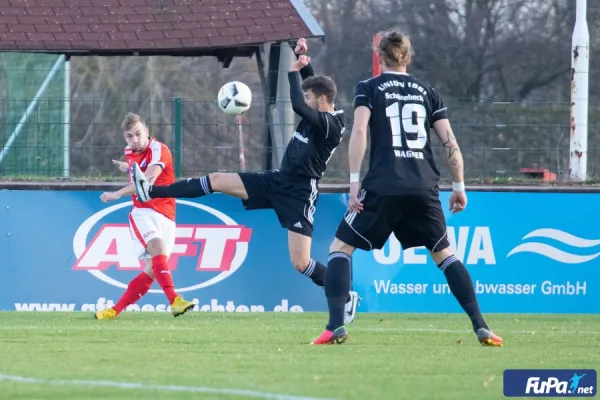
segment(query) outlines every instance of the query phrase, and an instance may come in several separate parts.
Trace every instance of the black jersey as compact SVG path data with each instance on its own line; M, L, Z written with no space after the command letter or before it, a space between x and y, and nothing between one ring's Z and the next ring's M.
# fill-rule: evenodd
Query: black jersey
M375 77L358 83L356 87L355 107L366 106L372 111L369 123L371 141L369 169L362 182L362 187L378 194L387 195L429 193L438 189L439 173L432 151L429 131L435 121L447 118L447 110L440 96L434 89L408 74L396 72L385 72Z
M325 172L327 163L341 141L345 128L344 123L343 110L337 110L330 112L321 112L312 108L305 103L300 83L300 74L296 72L289 72L290 94L293 110L302 118L286 148L280 168L281 172L290 175L297 175L316 179L320 179ZM312 68L308 66L301 71L303 79L312 75Z

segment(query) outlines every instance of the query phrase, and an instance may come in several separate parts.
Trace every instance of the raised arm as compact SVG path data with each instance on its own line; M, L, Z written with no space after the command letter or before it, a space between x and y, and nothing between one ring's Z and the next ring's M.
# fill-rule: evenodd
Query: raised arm
M301 55L305 55L307 51L307 46L305 38L300 38L297 43L294 50L297 60ZM310 63L299 70L302 80L304 80L310 77L315 75L312 67Z
M310 63L309 63L299 71L301 76L302 80L305 80L310 77L315 75L314 72L314 71Z
M302 92L300 80L300 70L308 65L311 59L305 55L301 55L297 61L292 64L292 68L288 75L290 86L290 95L293 111L313 126L319 126L320 122L318 112L317 110L310 107L304 100L304 93Z

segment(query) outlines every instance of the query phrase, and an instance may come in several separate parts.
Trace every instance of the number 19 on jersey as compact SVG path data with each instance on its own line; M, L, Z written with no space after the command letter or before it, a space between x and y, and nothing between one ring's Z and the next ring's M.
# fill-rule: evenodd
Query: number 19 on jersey
M420 150L424 148L427 143L428 138L425 126L425 122L427 114L425 108L422 104L414 103L404 103L400 108L400 102L395 102L386 108L386 115L389 119L392 136L392 145L396 148L403 148L402 139L402 134L408 134L412 136L416 135L416 139L408 139L408 135L406 138L406 143L409 149L416 150Z

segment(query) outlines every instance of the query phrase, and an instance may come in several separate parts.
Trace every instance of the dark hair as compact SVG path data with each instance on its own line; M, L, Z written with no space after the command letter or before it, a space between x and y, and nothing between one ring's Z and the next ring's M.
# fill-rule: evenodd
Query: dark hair
M382 33L380 41L376 49L380 56L388 67L395 67L407 64L410 54L412 54L412 50L410 40L408 36L401 32L396 30L393 30Z
M337 92L337 88L333 80L326 76L316 75L318 76L311 76L304 80L301 87L303 91L311 90L317 97L324 95L326 96L328 103L332 104L336 98Z
M146 126L144 119L140 116L131 112L128 112L124 118L121 125L123 132L130 130L135 123L140 122L145 126Z

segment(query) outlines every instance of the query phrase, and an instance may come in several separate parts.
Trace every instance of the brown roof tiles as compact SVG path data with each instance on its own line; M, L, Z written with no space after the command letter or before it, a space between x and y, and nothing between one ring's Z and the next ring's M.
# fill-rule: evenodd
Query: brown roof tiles
M301 37L323 37L324 33L301 0L0 0L0 51L33 51L74 55L126 55L130 54L149 55L167 54L174 55L214 55L224 48L236 48L236 55L251 55L252 49L250 45L273 41L295 40Z

